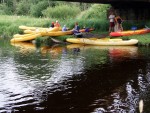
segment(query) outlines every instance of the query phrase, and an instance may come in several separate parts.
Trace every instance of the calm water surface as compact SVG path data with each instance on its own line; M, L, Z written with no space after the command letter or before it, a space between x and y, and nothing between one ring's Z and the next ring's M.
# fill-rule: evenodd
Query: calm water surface
M110 46L86 46L74 44L63 46L59 45L55 45L51 47L42 47L38 49L31 43L18 43L10 45L1 40L0 45L0 112L9 113L15 113L13 112L22 113L68 113L139 113L139 101L142 99L144 103L143 113L150 113L150 47L123 46L116 46L118 47Z

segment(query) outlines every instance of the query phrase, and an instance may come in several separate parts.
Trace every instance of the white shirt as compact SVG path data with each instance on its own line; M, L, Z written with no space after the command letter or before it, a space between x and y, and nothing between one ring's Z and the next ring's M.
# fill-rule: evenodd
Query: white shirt
M115 15L110 14L112 15L109 16L110 22L114 22Z

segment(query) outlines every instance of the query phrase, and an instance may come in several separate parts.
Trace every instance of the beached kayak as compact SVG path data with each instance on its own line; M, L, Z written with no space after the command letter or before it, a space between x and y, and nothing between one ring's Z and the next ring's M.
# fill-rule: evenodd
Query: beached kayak
M109 45L113 46L117 45L115 46L129 45L134 45L138 43L138 40L137 39L123 40L119 38L114 39L106 38L99 39L97 38L70 38L66 39L67 42L74 43L83 44L98 45L107 45L111 46Z
M23 35L25 36L15 37L10 40L10 42L19 42L28 41L36 39L36 38L41 36L41 33L35 33L37 34Z
M35 33L42 33L53 32L60 31L60 28L59 27L55 27L53 28L42 29L30 30L31 29L24 30L24 33L28 34Z
M112 32L111 31L110 36L117 36L115 37L120 36L127 36L141 34L145 34L150 32L150 29L141 29L139 30L132 30L124 31L116 32Z
M61 31L49 32L45 32L41 33L43 37L44 36L60 36L69 35L73 34L73 31L71 30L67 30L69 31Z
M53 29L53 28L49 28L37 27L33 27L21 25L22 26L19 26L20 29L25 30L33 30L31 31L40 30L45 30L50 31L48 30ZM59 30L62 30L62 28L60 27L56 27L59 28ZM55 27L56 28L55 26L54 29Z

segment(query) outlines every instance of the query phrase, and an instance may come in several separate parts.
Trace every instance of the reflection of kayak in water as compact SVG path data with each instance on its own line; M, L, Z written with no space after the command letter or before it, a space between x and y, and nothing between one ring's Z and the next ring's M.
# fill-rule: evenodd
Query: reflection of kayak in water
M19 50L20 52L26 54L24 53L28 53L36 51L37 49L35 45L31 43L27 42L18 42L16 43L11 43L11 45L16 47L20 49Z
M69 44L71 45L67 45L67 49L80 48L81 50L90 49L95 49L104 50L108 50L110 57L120 57L118 56L123 57L127 56L125 57L129 56L130 58L130 56L134 57L137 56L138 47L134 46L99 46L91 45L77 44Z
M138 47L134 46L126 46L128 47L118 48L109 48L109 55L112 57L118 57L123 56L121 57L132 56L137 56L137 53Z
M55 46L49 47L46 46L42 48L42 53L57 53L62 52L63 48L64 47L59 46Z

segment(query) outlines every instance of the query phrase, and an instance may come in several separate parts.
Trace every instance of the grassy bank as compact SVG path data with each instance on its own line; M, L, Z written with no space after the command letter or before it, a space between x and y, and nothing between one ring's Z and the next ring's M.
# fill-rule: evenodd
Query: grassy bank
M12 38L14 34L22 34L23 32L23 30L19 29L19 26L24 25L28 26L43 27L49 27L49 26L51 22L56 20L57 19L45 18L36 18L24 16L13 16L1 15L0 22L0 31L1 37L7 38L10 39ZM86 27L91 27L95 28L95 31L92 31L93 34L101 34L108 33L108 27L109 25L108 20L98 19L94 18L96 19L77 19L59 20L61 26L66 25L71 29L73 28L75 22L77 22L79 23L81 28L85 26ZM128 39L134 38L139 40L138 46L139 45L150 46L150 33L142 35L136 35L123 37L119 37L119 38ZM141 24L140 22L132 23L134 22L125 22L124 21L123 26L125 30L130 29L131 26L135 25L136 26L140 26L137 28L141 28L145 26L141 20ZM69 36L62 36L57 38L60 39L64 40L68 37L71 37ZM150 23L145 24L149 26L150 24Z
M137 35L127 36L121 37L119 38L126 39L135 39L139 40L138 45L139 46L150 46L150 33L146 33L148 34Z

